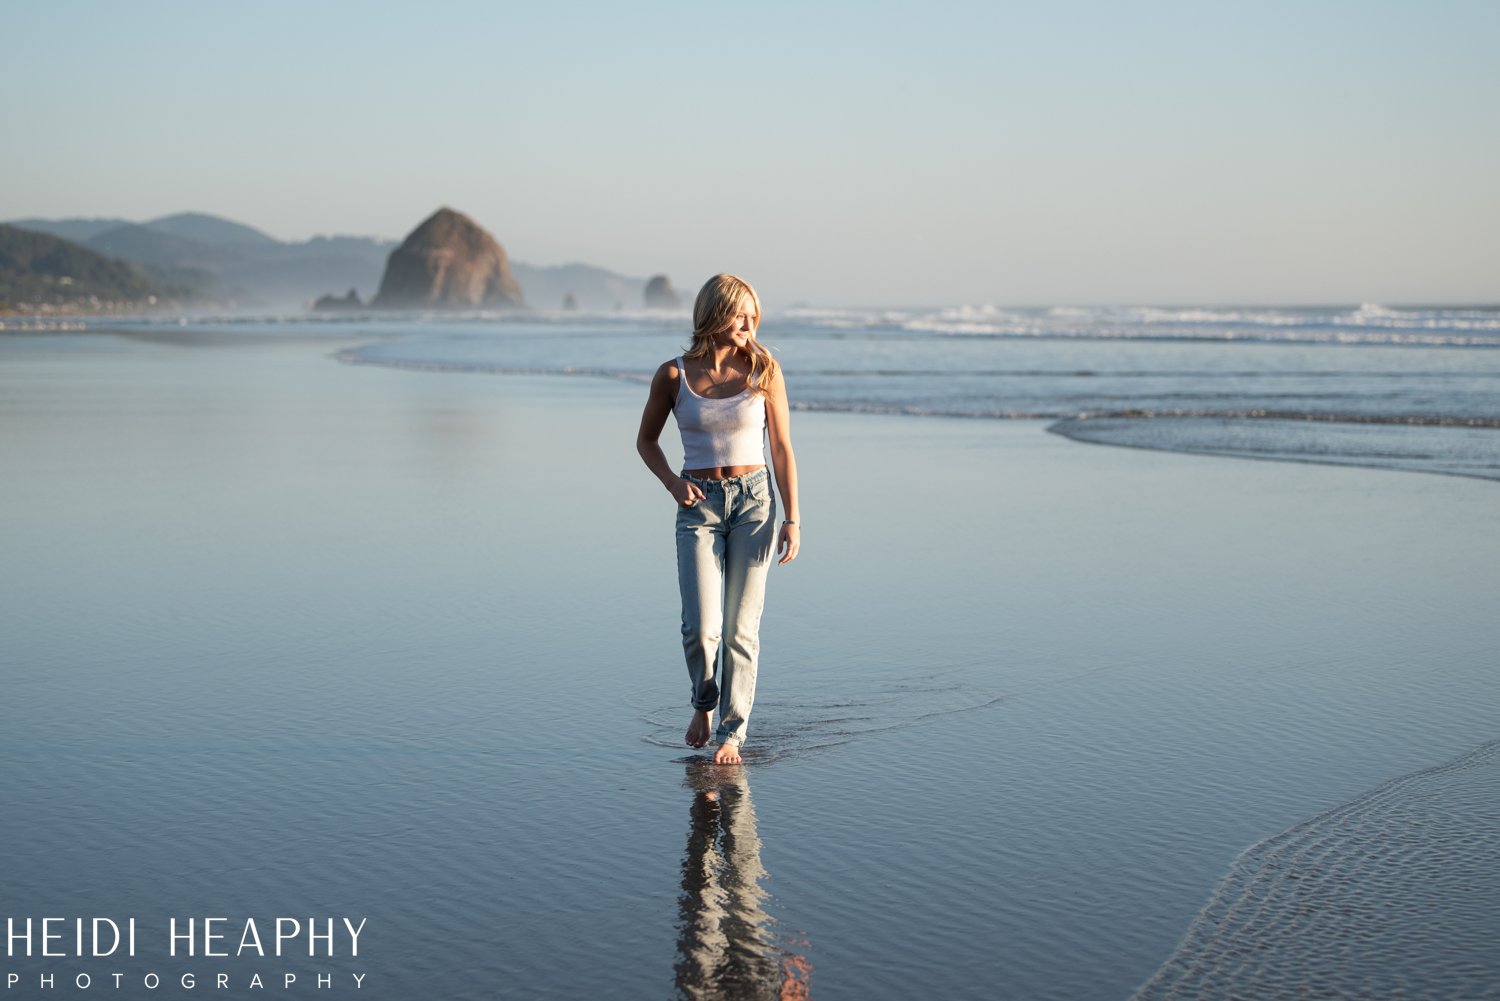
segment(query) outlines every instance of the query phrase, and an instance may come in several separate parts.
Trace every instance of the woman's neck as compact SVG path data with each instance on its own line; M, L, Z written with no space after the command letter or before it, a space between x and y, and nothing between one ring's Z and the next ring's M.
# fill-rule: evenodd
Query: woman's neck
M721 371L733 366L741 352L734 345L714 345L705 360L712 371Z

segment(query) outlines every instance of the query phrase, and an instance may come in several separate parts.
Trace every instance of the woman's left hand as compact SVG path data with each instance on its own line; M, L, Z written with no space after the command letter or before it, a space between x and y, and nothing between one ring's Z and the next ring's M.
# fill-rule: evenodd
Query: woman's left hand
M800 527L795 524L783 522L778 536L777 550L780 555L777 564L784 564L796 559L800 546Z

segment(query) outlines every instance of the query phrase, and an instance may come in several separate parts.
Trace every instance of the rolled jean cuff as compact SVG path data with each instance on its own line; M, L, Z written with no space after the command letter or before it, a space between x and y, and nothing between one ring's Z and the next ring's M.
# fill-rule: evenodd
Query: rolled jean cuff
M737 747L743 746L743 739L740 735L731 733L727 734L715 733L715 742L721 744L731 744Z

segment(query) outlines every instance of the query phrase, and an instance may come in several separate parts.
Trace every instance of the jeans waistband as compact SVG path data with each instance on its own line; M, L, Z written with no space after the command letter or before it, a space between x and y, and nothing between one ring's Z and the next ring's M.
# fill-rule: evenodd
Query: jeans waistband
M764 467L755 471L738 476L720 479L701 478L682 473L683 478L708 488L746 487L765 479L770 475L768 469Z

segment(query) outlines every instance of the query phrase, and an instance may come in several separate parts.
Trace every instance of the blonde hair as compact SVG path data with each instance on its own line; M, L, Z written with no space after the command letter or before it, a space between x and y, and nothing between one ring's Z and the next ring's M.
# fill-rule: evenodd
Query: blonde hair
M761 303L753 287L746 280L734 275L721 273L709 279L700 289L693 310L694 329L691 343L684 353L684 358L703 359L711 355L715 336L731 330L742 299L748 297L753 305L751 328L745 349L751 362L748 384L753 391L762 395L768 393L771 379L779 365L768 349L758 341L756 334L761 318Z

